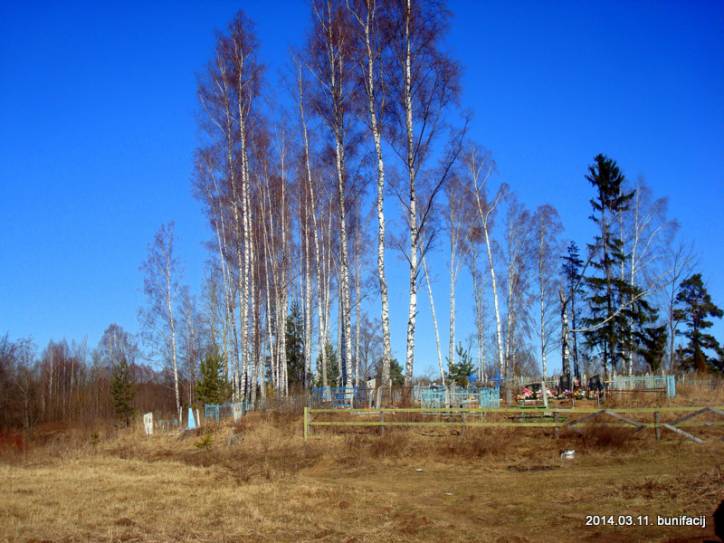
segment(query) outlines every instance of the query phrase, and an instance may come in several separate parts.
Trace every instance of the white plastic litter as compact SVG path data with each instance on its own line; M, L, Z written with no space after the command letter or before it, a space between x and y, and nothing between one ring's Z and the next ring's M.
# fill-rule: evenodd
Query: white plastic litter
M575 450L565 450L560 454L561 460L571 460L575 458Z

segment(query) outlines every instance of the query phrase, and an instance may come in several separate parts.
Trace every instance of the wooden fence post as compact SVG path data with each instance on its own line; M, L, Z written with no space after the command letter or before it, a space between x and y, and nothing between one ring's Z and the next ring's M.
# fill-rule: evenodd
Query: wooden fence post
M659 424L659 412L657 411L658 412L654 412L654 424L656 439L658 442L660 439L660 434L661 432Z
M305 442L307 441L308 433L308 419L309 415L307 406L305 406L304 409L304 422L303 429L304 427L303 433Z
M380 429L380 434L383 435L384 435L384 411L382 410L380 410L380 424L381 422Z

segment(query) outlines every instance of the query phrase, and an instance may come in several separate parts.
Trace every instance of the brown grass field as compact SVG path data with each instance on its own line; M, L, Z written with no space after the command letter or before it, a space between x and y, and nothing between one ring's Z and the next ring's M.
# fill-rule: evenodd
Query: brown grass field
M555 439L550 429L388 429L383 436L371 428L319 429L304 443L300 415L269 412L250 414L239 424L192 432L142 436L139 422L135 430L41 429L24 452L8 448L0 456L0 541L25 542L144 542L319 541L323 542L412 541L572 542L585 541L716 541L711 514L724 496L724 448L720 428L696 428L695 434L708 438L705 445L694 444L669 433L658 443L650 430L636 434L626 428L591 426L580 435L571 433ZM658 515L707 515L707 527L586 526L586 515L648 515L652 524ZM576 449L575 460L561 461L560 449Z

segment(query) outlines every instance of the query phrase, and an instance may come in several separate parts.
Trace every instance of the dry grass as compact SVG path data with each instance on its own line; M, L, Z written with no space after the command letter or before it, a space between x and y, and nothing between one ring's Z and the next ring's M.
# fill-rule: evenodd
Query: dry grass
M708 382L691 383L677 384L677 396L674 403L682 405L695 405L699 404L708 405L724 405L724 378L714 376L710 376Z
M657 444L649 433L632 434L632 430L592 426L580 434L562 435L559 441L543 430L469 429L463 432L388 429L383 436L363 428L341 434L319 432L305 444L301 435L301 419L292 414L250 414L241 424L202 431L145 437L138 431L99 430L55 432L43 437L43 444L23 453L8 453L0 459L0 480L4 481L0 503L0 541L122 541L155 542L178 541L519 541L698 541L714 532L697 528L641 528L585 527L586 514L710 515L724 495L724 444L714 441L704 447L670 438ZM576 448L576 460L563 463L558 455L563 448Z

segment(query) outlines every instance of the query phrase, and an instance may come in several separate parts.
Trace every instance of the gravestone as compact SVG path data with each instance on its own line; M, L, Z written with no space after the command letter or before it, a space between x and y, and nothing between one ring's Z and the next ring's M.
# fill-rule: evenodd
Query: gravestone
M241 419L243 413L242 412L242 403L238 402L239 403L233 403L232 405L232 409L233 419L235 423L238 423Z
M188 412L188 419L187 428L188 430L195 429L197 428L197 424L195 418L193 409L189 407Z
M148 435L152 435L153 433L153 414L154 413L151 412L144 414L143 418L145 434Z

